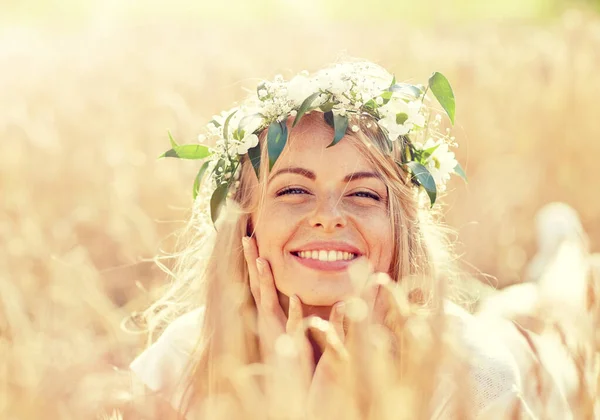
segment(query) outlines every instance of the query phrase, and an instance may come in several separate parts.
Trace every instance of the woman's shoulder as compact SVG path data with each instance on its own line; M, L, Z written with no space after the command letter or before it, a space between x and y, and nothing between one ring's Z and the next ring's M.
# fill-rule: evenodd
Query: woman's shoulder
M479 417L493 407L494 412L509 409L511 404L518 400L521 387L521 379L519 371L519 366L515 357L512 346L509 341L513 339L511 330L513 327L502 320L483 320L471 314L462 308L450 302L445 302L445 309L448 323L447 331L457 343L462 362L456 372L456 367L450 367L446 378L451 390L449 394L455 391L468 398L468 406L474 408L479 413ZM466 374L462 376L460 369Z
M573 381L573 368L565 352L556 340L531 333L508 319L502 317L473 315L453 304L448 304L445 311L454 321L452 326L463 346L472 385L472 394L471 401L479 412L478 418L509 418L516 412L528 418L528 414L551 412L564 419L573 418L568 403L568 389ZM541 399L536 384L544 387L544 393L547 398ZM538 372L536 378L532 378L532 372Z
M193 352L197 348L204 316L204 308L200 307L180 316L170 323L158 340L151 345L145 350L130 364L130 368L146 387L170 401L174 406L178 406L181 395L178 391L182 380L185 376L186 370L190 368L190 363Z

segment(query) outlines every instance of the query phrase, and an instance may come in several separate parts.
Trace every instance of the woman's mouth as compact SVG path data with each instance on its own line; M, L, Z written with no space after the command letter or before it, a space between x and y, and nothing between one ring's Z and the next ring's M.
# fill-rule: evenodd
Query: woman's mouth
M343 251L329 250L309 250L307 251L302 251L292 252L292 254L300 258L305 259L309 259L323 261L328 261L330 262L344 260L342 261L352 260L356 258L357 254Z
M320 248L315 248L313 249L306 249L299 251L293 251L291 254L295 260L306 267L321 271L342 271L348 268L350 264L362 255L356 250L347 250Z

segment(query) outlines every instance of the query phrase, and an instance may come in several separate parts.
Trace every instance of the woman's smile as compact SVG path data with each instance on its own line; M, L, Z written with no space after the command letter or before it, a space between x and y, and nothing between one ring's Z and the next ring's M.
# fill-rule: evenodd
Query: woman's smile
M322 242L312 242L305 245L290 253L294 260L306 267L316 270L323 271L344 271L356 260L364 255L357 247L341 241L324 241Z

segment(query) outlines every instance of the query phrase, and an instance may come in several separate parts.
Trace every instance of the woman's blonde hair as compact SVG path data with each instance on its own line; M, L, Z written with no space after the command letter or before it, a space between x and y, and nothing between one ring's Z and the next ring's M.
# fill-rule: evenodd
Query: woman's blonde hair
M268 165L261 165L257 181L251 162L246 156L242 160L239 184L217 224L216 231L207 237L198 233L194 227L193 215L185 233L181 251L175 255L176 264L172 274L173 282L168 291L146 312L149 330L158 330L179 315L201 306L205 308L202 330L189 374L181 385L186 388L188 406L199 398L223 397L240 404L252 404L252 400L238 401L257 391L240 384L249 382L238 380L241 374L251 375L248 367L262 362L256 336L256 307L248 286L248 273L242 249L241 238L252 234L253 225L251 216L260 205L269 175ZM350 141L382 176L388 189L388 203L395 245L390 275L392 280L406 285L407 289L419 291L416 295L423 305L435 306L440 297L438 278L447 279L451 263L449 246L432 210L419 202L419 192L412 184L407 173L396 162L400 161L403 148L401 140L391 144L370 117L357 117L349 126L358 125L359 132L349 132L341 141ZM303 118L301 124L320 124L325 129L333 131L323 120L323 114L315 112ZM261 147L261 162L268 162L267 147ZM295 141L295 128L290 133L289 142ZM254 384L260 385L259 374Z

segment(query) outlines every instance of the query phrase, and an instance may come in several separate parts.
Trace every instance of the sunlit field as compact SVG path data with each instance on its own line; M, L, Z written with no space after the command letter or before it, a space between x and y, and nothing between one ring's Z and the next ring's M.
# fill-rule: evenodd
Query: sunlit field
M147 15L133 9L119 15L116 4L91 12L84 7L71 9L75 16L61 24L55 8L27 19L27 11L15 6L0 28L0 419L86 419L119 409L125 419L150 418L152 409L146 407L143 416L133 404L126 366L143 347L146 337L132 332L124 319L133 312L144 310L167 280L154 258L172 252L177 233L189 215L196 163L156 159L168 146L167 129L181 142L193 142L211 116L238 100L261 79L315 69L346 56L370 59L395 72L396 79L425 82L433 70L443 72L453 84L457 99L456 152L469 177L468 184L453 178L444 206L447 224L457 232L456 247L462 268L482 283L499 287L521 281L536 250L534 223L535 212L548 202L563 201L577 209L593 250L600 249L600 126L598 100L600 96L600 18L592 10L544 11L538 20L532 10L516 16L498 14L500 19L445 20L431 12L418 11L416 22L378 17L386 12L380 3L361 14L337 19L331 9L319 14L317 2L288 2L275 12L256 13L254 21L214 11L214 19L186 17L185 8L162 16L157 5ZM55 23L40 17L57 15Z

